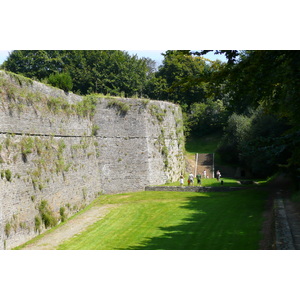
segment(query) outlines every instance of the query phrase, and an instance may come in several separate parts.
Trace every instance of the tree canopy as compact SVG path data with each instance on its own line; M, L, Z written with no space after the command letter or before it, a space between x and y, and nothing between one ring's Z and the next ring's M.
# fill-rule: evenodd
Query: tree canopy
M265 162L265 168L272 160L272 171L274 166L285 168L291 172L294 178L299 175L300 159L300 129L298 112L300 103L300 51L269 50L257 51L239 51L224 53L235 57L215 78L224 78L225 90L228 95L229 103L229 108L233 113L250 118L254 118L256 109L260 110L259 118L256 116L256 125L250 128L253 133L247 139L249 147L255 149L248 158L253 161L260 155L261 157L261 163ZM239 157L245 157L248 150L244 148L238 151ZM270 154L268 160L262 158L268 154ZM271 159L271 155L279 159ZM230 122L226 128L230 128Z
M137 56L130 56L126 51L110 50L16 50L11 53L8 58L3 64L3 68L13 72L18 73L30 78L47 81L51 75L63 73L70 75L72 82L72 86L68 85L72 91L80 94L99 93L118 95L122 94L127 96L140 95L143 93L143 88L147 79L153 72L153 65L155 62L148 58L139 59ZM50 83L54 82L53 77Z

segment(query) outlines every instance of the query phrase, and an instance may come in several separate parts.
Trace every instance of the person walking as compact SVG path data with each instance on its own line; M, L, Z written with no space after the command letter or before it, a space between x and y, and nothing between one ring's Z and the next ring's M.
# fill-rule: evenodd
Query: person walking
M206 173L206 170L204 170L203 175L205 179L207 175Z
M184 178L182 174L180 176L179 183L180 181L180 186L183 187L184 182Z
M220 181L221 174L219 170L217 170L216 175L217 181Z
M192 173L190 173L188 179L188 185L193 185L194 181L194 177Z
M197 183L199 185L201 185L201 175L199 173L196 175Z

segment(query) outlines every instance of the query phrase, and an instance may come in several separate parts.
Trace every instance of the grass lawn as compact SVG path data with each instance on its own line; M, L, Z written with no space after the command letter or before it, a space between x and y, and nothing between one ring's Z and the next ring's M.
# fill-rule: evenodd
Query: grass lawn
M220 182L215 178L202 178L201 181L201 185L202 187L209 186L221 186L221 181ZM223 177L220 179L223 180L223 185L226 186L241 186L237 181L237 179L229 178L225 178ZM180 186L179 179L178 181L164 184L163 186ZM188 178L188 174L187 174L184 179L184 186L187 186ZM197 184L197 180L195 177L194 181L194 185L192 186L198 186Z
M185 250L218 250L234 249L238 250L249 249L258 249L261 236L260 232L263 220L262 216L266 195L262 190L258 189L246 190L222 193L156 192L142 192L102 196L100 199L101 203L117 203L122 205L115 208L105 217L91 226L85 231L60 245L58 249L79 250L97 249L108 250L113 249L142 250L146 249Z

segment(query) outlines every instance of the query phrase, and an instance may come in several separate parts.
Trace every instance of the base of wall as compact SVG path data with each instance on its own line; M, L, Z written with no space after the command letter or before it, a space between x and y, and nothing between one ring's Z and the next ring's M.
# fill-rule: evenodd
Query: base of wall
M222 186L218 187L210 187L190 186L182 186L184 187L178 186L147 186L146 188L145 186L145 191L164 191L183 192L217 192L234 191L239 190L246 189L246 187L226 187Z

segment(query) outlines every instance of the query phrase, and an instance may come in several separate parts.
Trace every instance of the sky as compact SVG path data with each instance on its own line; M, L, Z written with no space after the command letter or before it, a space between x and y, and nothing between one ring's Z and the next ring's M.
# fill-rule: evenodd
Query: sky
M3 62L7 57L9 53L9 50L0 50L0 64L4 63Z
M162 53L164 53L168 50L124 50L126 51L131 55L135 55L135 54L140 58L144 57L146 58L150 58L155 61L157 62L157 66L158 66L162 63L163 59ZM226 59L224 55L214 55L212 52L204 56L205 57L209 59L214 60L218 59L222 61L226 61ZM0 64L1 64L5 61L9 54L12 50L0 50Z
M164 53L168 50L126 50L129 54L133 55L135 54L139 57L148 57L156 61L158 64L159 66L162 62L163 58L162 53ZM215 60L218 59L225 62L226 61L227 61L224 55L214 55L213 52L211 52L204 56L205 57L211 60Z

